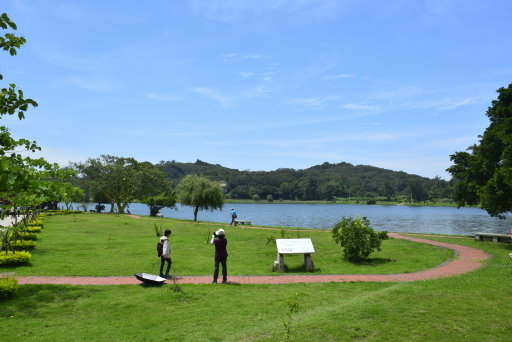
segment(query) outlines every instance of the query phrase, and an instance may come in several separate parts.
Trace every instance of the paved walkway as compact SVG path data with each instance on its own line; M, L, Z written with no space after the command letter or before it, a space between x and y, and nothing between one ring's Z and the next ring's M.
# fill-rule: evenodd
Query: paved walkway
M444 263L437 267L413 273L389 274L384 275L370 274L326 275L284 275L262 276L228 276L229 284L279 284L302 283L347 282L407 282L440 278L463 274L478 269L486 259L491 257L480 249L459 245L406 236L395 233L389 233L389 237L428 244L454 250L456 255L455 259ZM82 285L109 285L142 284L133 276L89 277L65 277L29 276L16 277L20 284L59 284ZM178 276L175 281L180 284L207 284L212 282L212 275L205 276ZM275 229L273 228L249 227L244 227L252 229ZM175 280L166 280L167 284L172 284ZM133 218L140 218L140 216L128 215Z

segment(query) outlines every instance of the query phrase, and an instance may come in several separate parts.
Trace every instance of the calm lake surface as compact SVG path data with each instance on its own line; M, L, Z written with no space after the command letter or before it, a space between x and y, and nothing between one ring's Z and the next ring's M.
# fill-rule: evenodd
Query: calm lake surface
M239 219L250 220L255 225L293 227L314 228L323 229L330 228L344 216L366 216L370 221L374 230L385 230L395 232L411 232L462 235L472 235L477 232L502 233L507 235L512 225L512 217L502 220L490 217L485 211L477 208L427 207L367 205L311 204L237 204L225 203L223 210L207 211L198 211L198 220L212 222L230 222L230 208L235 208ZM193 208L185 206L177 205L177 210L165 208L160 212L164 217L193 220ZM138 203L131 203L128 209L132 214L149 215L149 210L146 205ZM95 204L90 203L88 209L93 209ZM110 209L109 204L105 208Z

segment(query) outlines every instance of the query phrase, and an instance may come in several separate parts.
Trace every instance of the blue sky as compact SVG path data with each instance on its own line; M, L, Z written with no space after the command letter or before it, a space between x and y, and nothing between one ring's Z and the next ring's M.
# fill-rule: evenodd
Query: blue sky
M202 0L150 1L2 0L0 12L6 12L18 25L18 34L26 37L27 43L15 58L4 53L0 55L0 71L4 76L1 86L14 82L40 106L27 112L27 120L1 119L15 137L36 140L43 149L42 156L61 165L105 154L133 157L140 161L174 160L184 162L204 161L242 170L302 169L328 161L370 165L432 177L450 178L445 169L451 165L449 155L476 143L488 124L485 114L498 89L512 82L512 36L510 32L511 0L391 0L387 1L343 0Z

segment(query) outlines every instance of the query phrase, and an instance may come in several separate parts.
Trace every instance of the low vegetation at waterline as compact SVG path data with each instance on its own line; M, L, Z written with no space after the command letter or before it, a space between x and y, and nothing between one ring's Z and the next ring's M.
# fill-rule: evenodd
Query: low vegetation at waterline
M181 291L173 291L173 284L157 287L135 286L96 286L20 285L16 296L0 302L0 340L33 341L48 341L61 340L88 341L93 338L117 341L155 340L196 341L284 341L290 337L295 341L382 341L441 340L508 341L512 332L509 316L512 311L510 279L512 272L512 263L506 255L512 251L511 246L456 238L432 237L428 239L466 245L482 249L493 256L478 270L460 276L407 283L343 283L264 285L180 285ZM153 221L131 219L124 216L83 214L76 216L76 223L71 216L48 217L36 249L32 266L18 268L15 274L71 274L80 269L87 274L102 274L100 262L121 270L115 273L124 274L130 263L144 257L152 258L155 239ZM176 272L189 274L184 256L207 264L203 271L211 272L211 249L203 259L201 246L197 249L199 257L184 245L185 239L207 246L203 235L217 225L182 223L169 223L160 221L161 226L172 225ZM267 236L273 232L225 228L230 239L230 272L241 273L240 264L250 265L251 257L260 266L260 254L243 251L253 244L264 252ZM313 232L312 239L318 247L318 256L328 247L321 242L323 236L341 261L339 248L325 232ZM416 249L408 251L418 262L438 250L427 245L427 250ZM64 257L61 251L69 244L73 244L78 267L73 266L72 257ZM383 264L357 265L367 273L378 273ZM392 243L404 242L391 239L383 242L385 251L400 254ZM290 320L290 298L295 300L299 309ZM88 257L97 267L86 268L84 262ZM104 249L111 252L108 259L101 255ZM115 260L129 258L124 266ZM253 268L246 268L244 274L252 274ZM284 231L294 238L295 232ZM141 264L130 266L139 269ZM420 249L421 244L411 244ZM55 252L58 258L50 257Z

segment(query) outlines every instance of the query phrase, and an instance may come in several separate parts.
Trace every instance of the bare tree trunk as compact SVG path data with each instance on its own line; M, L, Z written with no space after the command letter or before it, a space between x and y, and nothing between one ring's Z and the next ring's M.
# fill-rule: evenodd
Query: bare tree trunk
M199 208L199 206L196 206L194 210L194 221L197 221L197 216Z

